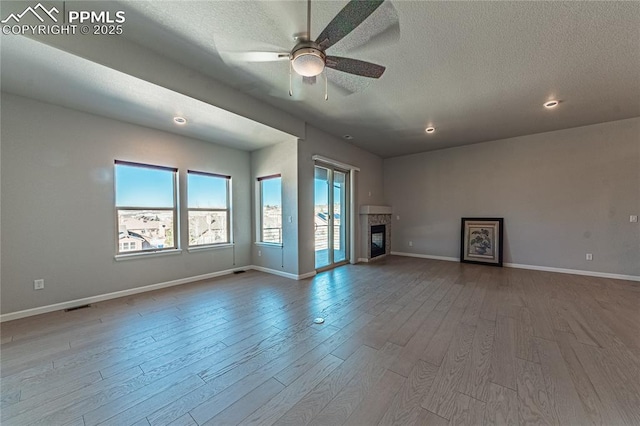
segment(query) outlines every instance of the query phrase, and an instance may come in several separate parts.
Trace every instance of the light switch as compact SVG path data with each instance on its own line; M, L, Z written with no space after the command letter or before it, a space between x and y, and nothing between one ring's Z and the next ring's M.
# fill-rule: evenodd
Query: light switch
M637 223L638 221L638 216L636 215L630 215L630 222L633 223Z

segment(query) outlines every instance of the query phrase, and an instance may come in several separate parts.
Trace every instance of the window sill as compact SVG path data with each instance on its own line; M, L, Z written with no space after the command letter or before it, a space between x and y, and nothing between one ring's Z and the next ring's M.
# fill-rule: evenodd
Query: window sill
M235 244L233 243L222 243L224 244L206 245L189 247L187 252L194 252L212 250L222 249L229 248L233 248Z
M283 245L282 243L277 243L259 242L255 242L254 244L258 246L269 247L276 247L280 248L284 246Z
M152 257L156 257L172 255L180 254L182 251L182 249L170 249L166 250L146 252L128 254L122 254L114 256L116 261L121 261L138 259Z

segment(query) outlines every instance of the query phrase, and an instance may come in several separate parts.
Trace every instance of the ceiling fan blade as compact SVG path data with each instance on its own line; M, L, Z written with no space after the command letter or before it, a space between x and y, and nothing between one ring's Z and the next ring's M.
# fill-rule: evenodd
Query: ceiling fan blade
M386 48L390 48L400 40L400 25L397 11L390 1L386 1L355 30L349 36L344 38L338 43L331 47L331 53L335 55L344 56L358 56L363 52Z
M386 69L384 66L350 58L346 58L334 56L326 56L326 66L333 69L352 74L372 78L380 78Z
M343 96L348 96L365 91L375 80L368 78L361 78L355 75L338 71L331 68L326 68L325 71L329 86L330 94L337 93Z
M240 52L226 51L224 52L219 52L222 57L235 62L269 62L289 60L290 57L289 52L270 52L256 51Z
M357 27L371 15L385 0L351 0L333 19L322 32L317 39L316 42L325 50L339 41Z

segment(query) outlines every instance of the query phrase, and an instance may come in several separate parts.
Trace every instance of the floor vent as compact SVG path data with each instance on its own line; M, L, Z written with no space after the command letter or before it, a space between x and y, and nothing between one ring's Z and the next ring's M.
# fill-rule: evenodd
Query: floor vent
M85 304L87 305L83 305L66 309L63 311L68 312L73 311L81 309L89 308L92 306L89 304Z
M237 270L232 272L234 273L232 274L239 274L247 272L244 270Z

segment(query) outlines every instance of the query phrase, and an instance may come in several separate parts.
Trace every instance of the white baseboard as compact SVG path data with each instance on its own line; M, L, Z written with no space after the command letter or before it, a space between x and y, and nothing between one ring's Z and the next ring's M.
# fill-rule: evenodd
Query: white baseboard
M247 268L255 270L262 272L268 273L295 280L300 280L315 276L317 271L312 271L307 273L298 275L286 272L260 266L255 265L252 265Z
M390 255L394 255L410 257L423 258L437 260L450 261L459 262L460 260L459 258L449 257L430 255L412 253L400 252L396 252L392 251Z
M640 276L627 275L601 272L580 270L561 268L531 265L508 263L504 263L503 266L514 268L532 270L560 273L606 278L635 281L640 281Z
M580 275L588 276L635 281L640 281L640 276L627 275L610 273L580 270L542 266L510 263L503 263L503 266L512 268L532 270ZM390 252L393 255L431 259L438 260L451 261L460 262L459 258L439 256L428 255L412 253L396 252Z
M297 280L301 280L313 277L317 274L315 270L304 274L302 274L297 276Z
M3 322L51 312L122 297L184 284L231 274L235 271L242 270L255 270L280 276L296 280L300 280L312 277L316 275L316 271L312 271L304 274L298 275L263 267L252 265L244 267L238 267L221 271L169 281L125 290L99 295L33 308L0 315L0 323Z
M103 301L136 294L165 288L217 277L230 274L237 270L247 269L245 268L234 268L201 275L195 276L154 284L115 292L78 299L40 307L28 309L0 315L0 322L8 321L51 312Z
M295 280L301 280L315 276L316 270L298 275L255 265L250 265L245 267L241 267L159 283L125 290L68 301L50 305L18 311L0 315L0 323L3 322L51 312L122 297L203 280L230 274L237 270L255 270L276 275ZM504 263L504 267L552 272L634 281L640 282L640 276L627 275L579 270L531 265L510 263ZM403 256L448 261L459 261L459 258L399 252L391 252L391 255ZM359 258L357 262L370 262L364 258Z
M369 261L369 259L365 258L359 258L358 257L357 262L361 262L368 263Z

